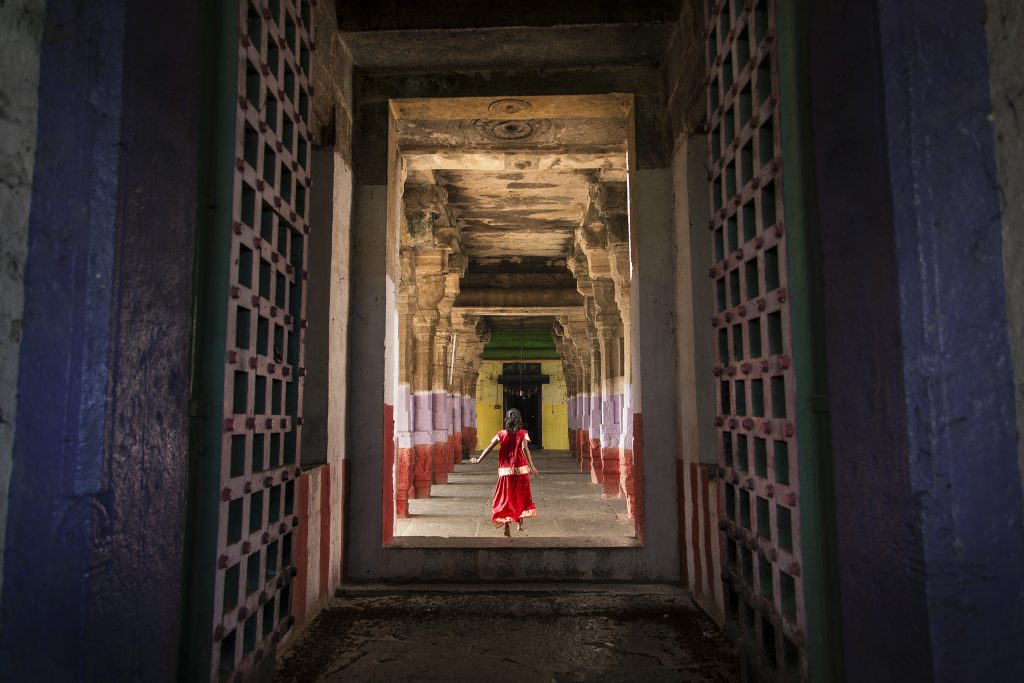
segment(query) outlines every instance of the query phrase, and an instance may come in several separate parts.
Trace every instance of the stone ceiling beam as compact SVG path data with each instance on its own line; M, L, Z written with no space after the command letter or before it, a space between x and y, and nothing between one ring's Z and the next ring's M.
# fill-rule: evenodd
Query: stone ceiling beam
M527 98L508 97L504 98L474 97L403 99L391 100L390 105L393 116L398 120L443 120L466 119L521 120L545 118L626 118L633 107L633 94L612 93L599 95L531 96Z
M477 306L460 306L456 305L460 312L484 316L500 317L559 316L568 316L573 315L582 310L582 306L547 306L525 307Z
M565 288L557 289L462 289L455 301L455 306L460 308L477 307L528 308L569 307L583 306L583 297L574 289Z
M458 151L442 151L435 149L403 149L402 152L408 171L476 170L481 171L548 171L593 169L601 171L626 173L626 157L622 150L540 152L536 151L507 151L492 149L462 149ZM619 180L613 176L608 180Z

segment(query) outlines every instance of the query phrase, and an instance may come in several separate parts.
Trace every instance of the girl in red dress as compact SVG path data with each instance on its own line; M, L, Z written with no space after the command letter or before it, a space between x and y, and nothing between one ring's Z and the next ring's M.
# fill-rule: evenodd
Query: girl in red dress
M511 538L510 523L517 522L520 531L524 528L523 518L536 516L536 508L532 500L531 489L529 479L530 473L540 476L531 458L528 444L531 438L522 425L522 418L519 410L511 409L507 414L504 424L505 428L497 433L483 452L477 457L472 459L470 463L477 464L493 449L496 444L500 444L498 459L498 478L493 497L492 508L492 523L497 527L504 527L504 535Z

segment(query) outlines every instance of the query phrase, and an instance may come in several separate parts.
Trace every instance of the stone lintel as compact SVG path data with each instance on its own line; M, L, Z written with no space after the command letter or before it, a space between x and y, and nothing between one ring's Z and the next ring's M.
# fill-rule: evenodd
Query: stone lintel
M576 170L594 169L609 175L626 171L626 159L622 151L567 151L544 153L533 151L497 151L493 149L484 149L472 151L440 151L432 149L404 151L403 156L410 171L443 170L502 171L516 172Z
M582 309L582 306L473 306L460 306L457 301L455 307L464 313L470 313L483 316L505 317L510 316L540 316L563 315Z
M583 306L582 296L575 290L565 288L561 289L480 289L463 289L455 299L455 306L460 308L473 307L499 307L503 308L514 307L535 308Z
M400 99L392 100L390 104L392 115L397 119L421 120L486 119L517 120L566 117L579 118L603 118L628 116L633 106L633 95L625 93L611 93L591 95L531 96L527 98L466 97L446 98Z

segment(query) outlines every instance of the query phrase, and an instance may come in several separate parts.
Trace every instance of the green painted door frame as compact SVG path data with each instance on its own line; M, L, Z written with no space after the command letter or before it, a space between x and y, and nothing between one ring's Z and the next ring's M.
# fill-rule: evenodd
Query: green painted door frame
M235 141L239 21L238 0L219 0L205 4L205 61L211 68L200 77L204 101L208 103L201 122L201 148L205 152L200 164L198 226L196 247L194 321L191 352L189 473L186 578L180 680L208 681L211 669L213 609L218 526L222 428L221 419L224 400L224 353L227 330L225 303L228 299Z
M807 624L808 677L811 682L838 683L843 679L833 485L824 330L823 276L814 164L814 139L811 121L810 62L810 28L811 0L778 0L777 9L779 77L784 178L783 200L789 252L793 354L796 383L802 539L803 577Z

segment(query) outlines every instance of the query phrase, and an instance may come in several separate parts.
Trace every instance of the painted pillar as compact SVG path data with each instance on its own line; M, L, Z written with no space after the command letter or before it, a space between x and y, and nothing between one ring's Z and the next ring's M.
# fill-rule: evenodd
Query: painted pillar
M574 440L575 424L576 426L574 411L576 400L575 369L572 364L572 360L570 350L571 346L568 342L564 328L565 318L559 318L554 324L552 330L554 343L560 358L566 390L567 420L567 439L570 453L575 459L576 453Z
M1002 231L1008 216L999 202L1018 203L1021 195L998 185L992 119L1019 131L1020 110L1009 112L1009 93L991 93L984 16L1011 32L1006 13L1016 2L908 0L904 2L816 3L807 35L811 46L793 46L795 55L807 55L811 92L803 98L811 105L818 199L808 232L821 231L829 402L811 409L831 412L832 475L838 580L845 680L1024 681L1024 659L1016 645L1024 640L1024 612L1021 608L1024 531L1006 304L1019 310L1022 302L1007 299L1002 262ZM1013 58L996 67L1020 74L1020 28L1012 34ZM794 138L807 129L794 117Z
M621 346L623 339L623 327L616 313L602 313L596 318L597 334L601 349L601 399L600 434L601 482L603 486L603 496L617 498L620 493L618 486L618 476L622 454L622 444L620 440L622 432L622 378Z
M413 483L414 441L414 394L413 390L415 362L415 341L413 317L416 306L416 291L414 277L413 255L411 250L403 248L400 253L401 278L396 299L398 314L399 363L398 374L398 384L394 401L394 412L396 445L394 478L395 515L400 518L408 517L408 499L415 496Z
M625 241L609 244L612 277L615 287L615 297L622 321L622 335L623 343L621 375L620 440L620 470L619 483L620 489L627 499L627 512L631 518L636 519L638 509L642 508L643 485L637 486L638 473L642 471L642 465L636 462L641 455L634 444L634 406L632 386L632 343L631 270L629 242Z
M465 392L461 399L462 426L463 438L463 446L466 453L472 454L475 450L476 445L475 432L475 426L473 418L473 412L475 408L475 387L473 386L471 373L467 370L464 376L464 382Z
M180 672L185 557L190 426L204 420L188 402L189 350L195 303L192 271L197 240L211 240L204 193L197 179L201 160L213 164L199 136L201 119L214 108L198 84L218 63L214 45L204 50L203 27L213 14L202 4L51 1L3 4L4 68L13 77L33 60L14 33L42 32L38 90L38 137L31 188L9 170L16 143L9 120L29 103L4 104L4 192L31 191L16 413L12 448L3 593L0 602L0 677L8 681L109 680L188 678ZM4 252L16 230L5 198ZM4 326L4 346L15 331Z
M590 346L584 331L573 338L577 346L581 381L577 404L578 423L577 436L577 448L580 467L580 472L590 472L590 427L592 384L592 356Z
M432 483L437 484L447 484L448 465L451 459L448 440L450 427L450 413L448 409L448 395L445 387L446 377L446 362L449 352L450 342L449 338L450 322L443 313L439 318L439 322L433 340L432 348L433 368L431 382L431 398L433 425L432 442Z
M453 390L449 398L449 409L451 416L451 458L449 471L453 471L455 465L462 462L463 437L462 432L463 427L462 420L462 396L463 390L461 373L454 369L453 373L454 381Z
M600 339L597 330L591 327L587 332L587 336L590 347L590 370L591 386L589 406L588 441L588 461L592 484L603 483L603 473L600 437L603 406L603 398Z
M413 323L415 342L415 364L412 403L413 441L413 459L412 463L414 498L429 498L433 457L433 432L434 426L430 382L432 363L431 357L434 332L434 320L430 315L416 314Z

